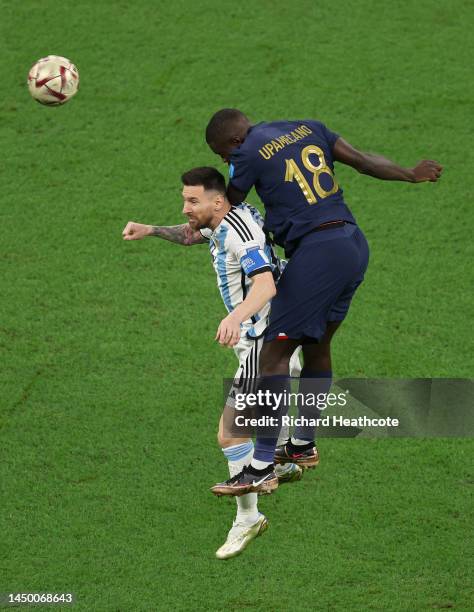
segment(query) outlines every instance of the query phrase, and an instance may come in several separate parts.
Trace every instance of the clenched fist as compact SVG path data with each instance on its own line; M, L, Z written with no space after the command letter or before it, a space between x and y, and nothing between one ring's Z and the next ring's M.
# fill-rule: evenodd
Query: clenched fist
M150 235L152 226L143 224L137 223L130 221L125 227L122 233L124 240L138 240Z
M426 181L435 182L440 178L443 168L438 162L431 160L422 160L412 169L414 178L414 182L422 182Z

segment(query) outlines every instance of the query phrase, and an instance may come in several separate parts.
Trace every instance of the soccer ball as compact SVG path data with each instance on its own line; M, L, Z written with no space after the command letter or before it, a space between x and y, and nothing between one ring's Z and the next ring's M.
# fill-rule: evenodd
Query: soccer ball
M79 84L79 74L77 68L67 59L61 56L50 55L37 61L30 70L28 76L28 86L31 96L40 103L46 105L55 106L64 104L68 101L76 94Z

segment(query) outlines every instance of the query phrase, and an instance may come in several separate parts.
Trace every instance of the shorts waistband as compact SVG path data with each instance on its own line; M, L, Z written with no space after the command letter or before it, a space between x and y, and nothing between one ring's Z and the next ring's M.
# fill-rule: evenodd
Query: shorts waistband
M342 228L349 224L351 226L356 224L349 221L341 220L336 220L332 221L326 222L315 227L310 230L305 234L296 240L291 243L290 247L285 247L285 255L288 259L292 256L299 246L304 239L309 236L313 233L322 231L326 230Z
M327 230L342 227L347 224L347 222L343 220L338 220L334 221L326 222L312 229L309 233Z

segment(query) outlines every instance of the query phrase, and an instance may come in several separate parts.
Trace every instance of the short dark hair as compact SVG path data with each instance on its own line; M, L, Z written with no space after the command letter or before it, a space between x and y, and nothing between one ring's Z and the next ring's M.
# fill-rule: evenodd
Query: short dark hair
M236 135L236 126L243 124L245 125L250 123L248 117L241 111L237 109L226 108L218 111L212 116L207 126L205 135L207 143L220 142L227 140Z
M183 185L188 186L203 186L205 190L213 190L225 195L226 193L226 185L224 176L216 169L212 167L196 167L184 173L181 178Z

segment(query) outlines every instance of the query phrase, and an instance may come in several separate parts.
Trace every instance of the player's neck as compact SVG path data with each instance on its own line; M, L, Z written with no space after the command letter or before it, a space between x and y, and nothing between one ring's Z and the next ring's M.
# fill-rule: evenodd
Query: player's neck
M222 206L222 208L217 211L214 215L209 225L210 230L215 230L221 222L225 216L231 209L230 203L226 200Z

